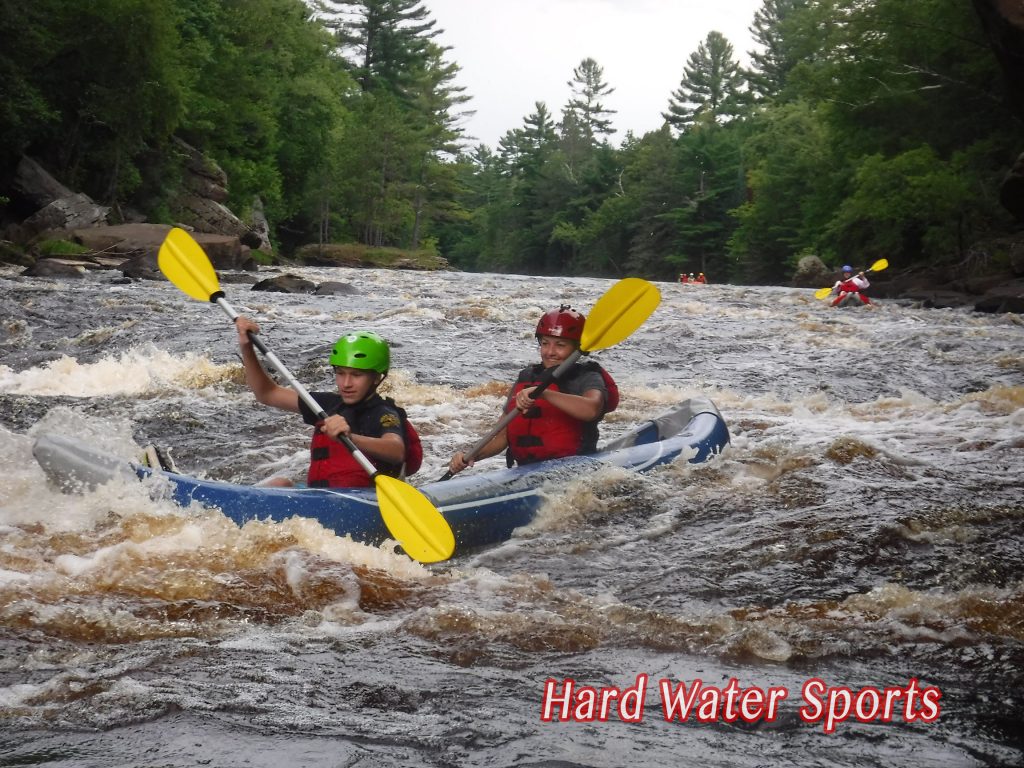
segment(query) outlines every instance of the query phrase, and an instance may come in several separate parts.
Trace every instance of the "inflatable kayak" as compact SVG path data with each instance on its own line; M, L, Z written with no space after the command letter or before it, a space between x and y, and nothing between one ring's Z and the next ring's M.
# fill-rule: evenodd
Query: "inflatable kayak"
M553 484L575 479L609 465L642 472L674 460L702 463L720 453L730 441L727 427L716 406L707 398L693 398L638 426L591 455L569 457L524 466L479 473L470 470L446 482L430 482L418 487L440 511L455 532L456 553L509 539L515 529L531 522ZM34 456L49 478L67 492L82 492L119 477L134 481L157 476L151 486L153 495L168 497L184 508L196 503L219 510L239 525L253 519L281 521L296 515L313 519L341 536L350 535L354 540L376 545L389 538L377 506L375 489L277 488L231 484L154 468L99 451L69 436L48 433L37 436L33 449Z

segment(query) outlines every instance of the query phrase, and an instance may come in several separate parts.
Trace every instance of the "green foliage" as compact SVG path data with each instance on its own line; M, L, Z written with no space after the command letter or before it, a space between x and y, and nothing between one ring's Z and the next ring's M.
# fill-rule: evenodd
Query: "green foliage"
M876 154L865 158L857 168L851 192L842 202L827 229L827 235L835 243L839 257L849 260L855 257L868 261L895 253L903 254L913 260L923 259L940 260L955 255L961 246L958 234L972 206L973 189L953 163L942 162L931 147L923 146L888 159Z
M43 257L76 256L91 252L90 249L80 244L66 240L56 239L46 239L35 244L34 248Z
M733 277L745 282L775 282L795 264L801 252L819 247L819 233L827 223L832 205L840 196L838 190L845 182L844 174L829 170L835 166L830 150L830 134L817 109L807 102L793 102L763 112L753 125L753 133L744 145L744 153L750 159L747 177L748 197L734 213L739 224L730 239L730 251L733 262Z
M318 266L333 266L435 270L447 268L448 264L433 248L426 248L413 250L373 247L360 244L326 244L322 245L311 244L302 247L295 252L295 257L301 261Z
M230 208L242 214L259 199L284 248L349 240L411 253L436 249L459 268L550 274L637 275L672 280L679 270L709 272L715 281L785 282L800 253L816 253L832 261L964 259L975 240L1004 237L1014 226L998 201L999 183L1020 148L1021 124L999 91L1000 73L971 3L931 0L764 0L751 26L757 44L750 71L740 70L728 40L713 30L690 56L658 130L611 145L614 112L602 104L612 89L595 59L584 59L572 72L570 99L554 112L541 102L493 148L465 148L459 114L469 97L455 83L459 71L424 5L417 0L37 0L0 6L0 168L7 177L23 152L31 155L66 185L114 207L140 209L157 221L173 221L187 157L177 140L186 141L227 172Z
M98 0L88 3L53 0L40 0L24 13L7 3L1 16L5 43L2 70L5 92L0 97L6 111L0 142L10 153L5 162L12 163L14 154L26 151L36 155L69 186L79 188L102 201L115 202L134 192L142 177L136 165L139 156L168 138L184 110L184 92L172 3L168 0Z

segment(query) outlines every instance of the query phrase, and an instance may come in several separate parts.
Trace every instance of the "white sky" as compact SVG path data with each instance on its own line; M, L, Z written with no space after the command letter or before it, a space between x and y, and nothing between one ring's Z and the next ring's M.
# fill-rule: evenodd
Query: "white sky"
M678 88L687 59L712 30L722 33L733 46L735 58L745 65L754 45L748 29L764 0L422 0L443 33L435 40L452 48L445 59L462 67L455 81L473 99L464 107L477 113L463 123L467 133L494 149L505 132L522 126L524 118L535 111L535 102L543 100L557 122L571 94L573 71L584 58L591 57L603 68L604 82L616 90L601 101L606 108L618 111L610 118L617 131L609 140L617 147L629 129L639 136L660 126L672 92Z

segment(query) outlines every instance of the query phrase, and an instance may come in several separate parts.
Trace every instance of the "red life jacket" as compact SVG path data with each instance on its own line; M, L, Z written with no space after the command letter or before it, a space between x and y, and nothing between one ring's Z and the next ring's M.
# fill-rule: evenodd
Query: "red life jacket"
M315 427L310 447L310 465L307 476L307 484L311 487L367 487L373 484L371 478L342 443L319 431L320 421ZM404 465L385 464L367 456L375 468L383 474L394 477L413 474L421 468L423 456L422 445L418 434L407 418L404 410L397 406L391 398L384 398L385 402L398 411L404 432L405 454ZM352 422L353 430L361 426L357 409L356 422Z
M562 378L563 385L587 371L598 371L603 378L607 391L604 409L600 417L590 422L584 422L574 418L541 397L530 410L511 421L506 428L509 446L507 459L510 466L512 462L523 464L549 459L595 452L598 436L598 423L605 414L616 409L619 403L619 391L612 377L596 362L590 361L573 366ZM539 364L522 371L513 390L507 410L514 408L514 396L522 389L538 385L544 370ZM562 391L556 382L547 387L553 391Z
M405 446L405 459L402 476L410 476L418 472L422 465L423 457L423 450L421 441L417 431L408 419L405 410L395 406L401 417L404 430Z

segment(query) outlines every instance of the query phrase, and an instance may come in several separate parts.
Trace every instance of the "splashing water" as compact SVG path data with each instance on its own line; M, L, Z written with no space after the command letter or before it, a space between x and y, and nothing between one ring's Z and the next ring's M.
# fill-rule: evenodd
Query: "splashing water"
M734 442L724 456L707 465L671 464L643 476L610 469L549 486L539 517L506 543L425 569L393 551L342 540L313 521L253 522L239 529L215 510L175 507L138 484L112 483L87 493L66 495L50 487L30 454L33 435L58 430L128 458L150 440L171 449L178 467L190 474L248 484L274 473L302 476L309 432L295 417L257 406L243 384L232 329L215 307L188 300L166 283L114 286L100 273L62 284L6 272L0 296L0 751L8 763L137 763L238 765L339 765L678 765L680 753L712 765L991 765L1020 763L1024 653L1024 504L1024 357L1019 319L882 302L871 309L832 310L803 290L662 284L663 304L629 340L595 355L617 378L624 402L601 426L604 440L694 394L712 398L728 421ZM233 304L262 323L265 341L309 389L330 388L329 348L348 329L369 327L392 342L394 367L385 385L417 426L425 444L424 482L442 475L451 453L473 443L494 424L514 373L537 357L532 328L541 311L564 302L586 311L612 283L606 280L299 268L308 279L349 281L358 291L343 298L268 294L227 286ZM907 687L910 680L942 690L941 713L935 721L846 717L831 734L800 714L801 687L813 677L854 691ZM787 689L777 719L665 721L657 681L724 687L733 677L744 687ZM540 719L545 680L622 690L648 675L643 721L555 722ZM502 466L492 458L471 472Z

